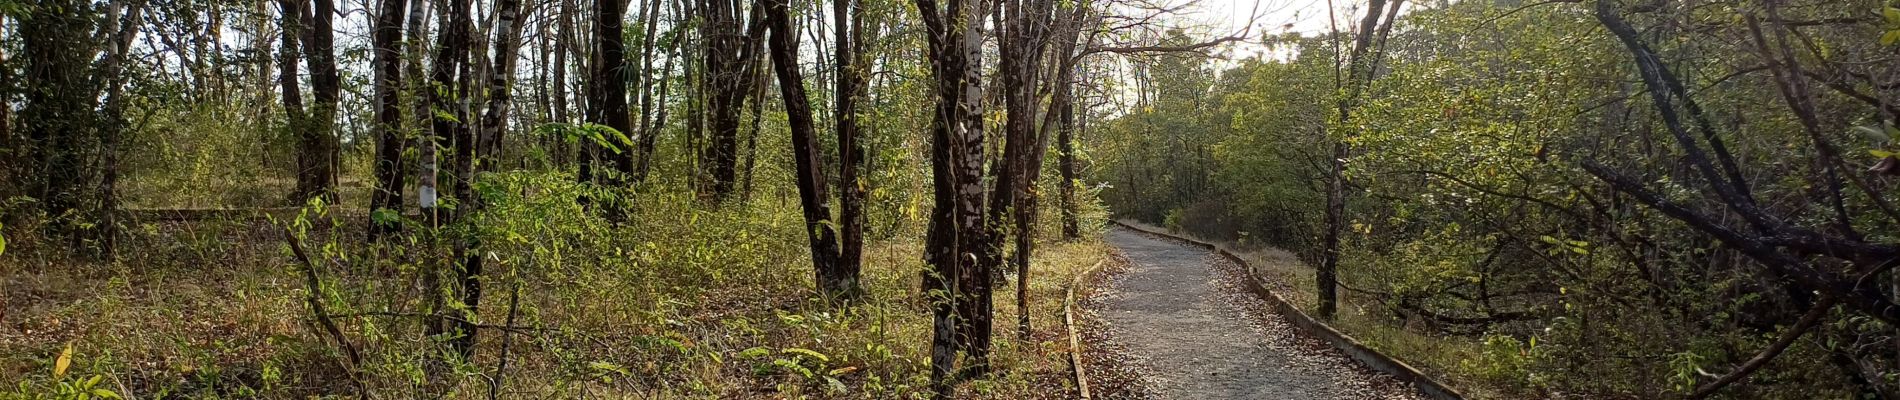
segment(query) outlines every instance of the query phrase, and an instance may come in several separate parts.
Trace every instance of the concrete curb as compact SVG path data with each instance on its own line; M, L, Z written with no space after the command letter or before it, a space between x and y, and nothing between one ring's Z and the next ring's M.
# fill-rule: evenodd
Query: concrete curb
M1362 365L1410 384L1422 395L1437 400L1464 400L1464 396L1454 389L1432 378L1407 364L1368 347L1328 325L1310 316L1279 296L1266 289L1252 267L1245 260L1219 245L1169 233L1156 231L1140 227L1118 220L1112 220L1113 224L1136 231L1176 240L1213 251L1248 270L1247 286L1254 294L1267 301L1274 310L1295 326L1312 336L1321 339Z
M1075 320L1075 291L1080 286L1092 275L1101 269L1106 260L1096 263L1088 269L1074 277L1065 291L1064 309L1064 321L1068 334L1071 347L1069 348L1072 379L1076 386L1080 398L1084 400L1090 400L1092 396L1087 381L1082 354L1083 350Z

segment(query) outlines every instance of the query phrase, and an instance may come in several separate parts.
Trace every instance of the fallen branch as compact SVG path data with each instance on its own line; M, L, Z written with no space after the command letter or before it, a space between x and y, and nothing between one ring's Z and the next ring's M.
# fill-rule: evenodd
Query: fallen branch
M1700 399L1708 397L1721 389L1750 375L1777 357L1808 331L1818 324L1836 302L1836 297L1830 294L1823 294L1822 298L1776 341L1735 370L1696 390L1689 398Z
M421 318L439 318L454 322L466 324L471 327L479 329L492 329L520 335L528 335L532 332L545 332L558 331L560 328L524 326L484 324L480 324L464 318L448 315L384 311L365 312L335 315L334 317L345 318L368 317L398 317Z
M308 289L306 300L317 322L336 344L344 350L348 363L342 366L351 378L359 393L359 398L368 398L367 388L357 371L361 363L360 354L350 343L326 311L321 296L321 281L316 264L311 261L302 245L301 240L286 226L282 232L296 259L304 266L304 275Z

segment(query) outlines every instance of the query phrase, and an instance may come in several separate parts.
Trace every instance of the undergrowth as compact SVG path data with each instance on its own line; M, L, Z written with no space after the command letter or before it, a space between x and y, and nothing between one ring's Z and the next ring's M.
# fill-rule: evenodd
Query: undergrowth
M0 384L0 398L300 398L368 392L381 397L497 397L830 398L917 398L928 396L928 305L920 294L923 221L876 221L868 237L861 300L849 305L829 303L813 295L809 255L796 203L763 199L716 208L697 201L687 189L661 187L645 193L583 189L561 174L519 172L485 176L478 186L487 208L469 219L476 233L447 229L432 235L400 235L377 245L364 242L367 218L363 211L310 206L297 218L133 222L118 261L92 262L54 256L50 244L17 242L0 264ZM995 375L963 386L967 395L1000 398L1062 398L1070 394L1060 312L1064 284L1108 254L1096 238L1075 242L1043 241L1031 274L1032 340L1014 341L1014 290L997 292ZM442 338L425 335L427 274L447 268L448 241L467 234L480 238L479 254L489 259L483 281L486 294L476 312L460 304L445 305L482 324L473 358L444 356ZM322 283L317 294L363 362L354 366L322 332L306 303L305 267L293 260L283 233L287 227L312 254ZM578 204L583 194L600 204L634 204L618 224ZM1052 224L1041 237L1055 238ZM880 218L918 218L895 213Z

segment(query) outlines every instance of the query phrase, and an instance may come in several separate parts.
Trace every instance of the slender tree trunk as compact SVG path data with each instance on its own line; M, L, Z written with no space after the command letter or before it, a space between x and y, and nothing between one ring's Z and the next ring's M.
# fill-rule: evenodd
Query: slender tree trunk
M750 78L759 64L756 57L764 27L758 6L751 9L749 19L740 2L721 0L708 0L703 2L702 36L705 62L704 88L706 92L709 131L708 146L703 161L710 173L704 197L714 204L723 203L734 191L737 180L738 132L741 112L746 95L751 92Z
M484 204L473 191L474 171L493 171L513 98L510 89L519 48L521 27L519 19L521 7L520 0L500 0L497 6L497 16L492 27L494 51L487 78L488 84L486 111L477 126L463 130L455 145L456 156L458 213L457 222L472 223L467 216L480 211ZM461 266L457 269L461 295L460 302L468 315L478 315L483 292L484 259L479 236L471 235L457 242L456 254ZM452 344L465 360L472 355L478 336L477 325L469 318L457 323L461 334ZM472 81L464 86L472 86Z
M1052 100L1051 113L1059 114L1057 124L1058 157L1057 166L1060 177L1058 206L1061 214L1062 236L1065 240L1080 239L1079 213L1076 195L1078 180L1074 141L1078 129L1077 108L1075 101L1075 90L1080 59L1075 50L1080 43L1085 21L1091 21L1093 17L1090 9L1078 4L1071 10L1067 22L1068 31L1064 32L1064 47L1057 52L1063 61L1058 67L1055 94Z
M626 83L627 63L625 51L623 16L625 2L618 0L595 0L594 56L592 74L589 85L588 118L590 122L611 128L625 135L633 135L627 100ZM626 174L634 172L630 148L616 141L614 151L602 152L597 149L596 153L603 155L613 152L617 175L611 182L617 186L625 183Z
M861 293L859 282L861 272L864 237L864 205L866 194L864 179L861 175L865 167L864 147L859 123L857 103L869 88L864 83L865 72L861 53L865 47L863 11L860 0L833 0L835 42L836 83L834 114L840 163L839 177L841 242L839 258L831 277L827 290L853 299Z
M402 85L401 50L400 45L406 0L382 0L379 13L375 18L373 38L375 81L375 94L378 103L377 116L378 146L375 167L376 187L372 194L372 221L369 237L371 241L377 241L382 235L396 232L401 226L398 220L402 207L403 173L402 154L404 150L403 123L401 96L398 88ZM379 220L373 213L389 210L389 215Z
M297 166L298 187L291 200L300 202L308 199L305 186L307 182L307 157L306 138L310 123L304 103L301 86L298 78L300 69L304 28L302 18L303 10L306 6L306 0L278 0L281 15L280 26L282 37L279 56L279 85L282 91L281 99L286 117L286 134L298 139L299 146Z
M311 76L312 102L308 117L298 135L299 149L298 161L299 179L295 200L300 202L317 196L327 203L334 203L336 182L339 165L338 155L340 146L335 132L336 118L340 101L341 84L334 53L334 0L312 0L301 5L303 19L311 23L308 32L303 35L305 60Z
M446 0L439 9L437 51L430 73L431 86L428 91L432 108L431 137L425 148L435 149L441 141L448 140L451 145L458 148L467 141L460 132L466 132L461 122L468 120L465 107L460 106L463 97L462 82L455 77L459 66L466 65L468 58L468 26L470 22L470 0ZM437 151L431 150L425 159L421 192L424 216L434 230L454 221L454 214L439 209L437 201L441 173ZM426 274L430 279L429 292L432 297L432 312L439 315L449 312L444 306L439 271L431 271ZM451 327L446 318L437 317L429 326L428 335L434 337L448 333Z
M847 294L843 289L844 282L838 282L837 266L839 246L835 224L830 223L831 214L823 163L817 143L817 134L809 101L797 63L797 31L792 29L786 0L765 0L762 4L770 31L769 44L772 64L786 109L795 163L793 173L798 189L819 291L828 296L841 296Z
M685 146L691 162L688 184L703 195L708 187L705 171L706 149L703 145L705 134L708 84L706 59L707 53L706 25L702 23L695 24L700 30L700 34L681 37L694 39L690 44L683 44L679 56L684 58L683 73L687 87L682 89L686 95L686 131ZM698 1L676 0L676 7L682 12L684 22L702 19L704 12L700 7Z
M1337 309L1337 276L1341 238L1346 221L1346 184L1347 158L1351 156L1350 138L1355 136L1352 131L1340 132L1340 138L1334 143L1326 185L1327 201L1324 217L1325 231L1322 236L1322 258L1316 273L1318 301L1317 314L1324 319L1332 319ZM1369 51L1374 33L1385 29L1380 25L1389 26L1391 18L1384 19L1381 25L1381 16L1385 9L1386 0L1369 0L1366 15L1360 24L1347 64L1347 77L1343 84L1346 93L1337 104L1339 127L1349 126L1352 111L1363 86L1372 79L1372 72L1365 55Z
M987 221L993 232L981 260L997 267L1003 266L1005 240L1013 234L1016 239L1016 256L1010 260L1018 275L1019 305L1019 336L1027 339L1028 327L1026 308L1026 279L1029 263L1029 249L1033 234L1028 228L1027 200L1034 185L1031 169L1039 167L1038 148L1041 143L1036 127L1040 107L1036 90L1040 78L1042 50L1052 2L1037 0L1009 0L1002 2L1003 19L998 37L1001 54L999 72L1007 115L1002 158L996 161L1003 167L1000 171L994 170L996 184L991 192Z
M424 218L432 221L433 209L435 202L435 186L436 144L432 130L432 123L435 116L431 112L434 95L423 69L427 47L424 39L427 35L427 12L430 0L414 0L409 3L405 50L409 55L409 61L402 66L409 80L406 84L411 99L412 113L410 117L415 133L411 139L411 146L417 149L417 204Z
M676 61L684 56L679 52L682 40L676 37L668 48L667 54L673 54L666 59L658 78L660 82L656 102L657 114L645 130L650 130L654 134L643 134L638 142L639 150L642 155L636 168L636 177L642 181L649 176L654 161L652 155L656 146L658 133L663 131L666 126L670 110L665 106L668 102L671 83L669 78L672 74ZM675 26L673 31L678 33L680 28Z
M575 26L572 15L579 11L575 0L561 0L561 5L557 20L559 32L554 42L553 58L552 97L553 121L559 123L573 123L569 102L569 55L574 44ZM570 149L565 140L556 140L555 165L564 170L577 159L584 145Z
M135 3L127 6L122 19L110 30L113 34L107 48L107 53L97 71L106 82L103 110L103 120L100 125L102 158L99 170L102 175L99 187L96 220L100 222L94 229L93 237L97 240L99 253L104 258L109 259L116 254L118 232L120 228L117 218L119 205L116 189L119 173L119 157L122 151L123 137L130 127L125 115L127 101L125 91L129 79L124 68L125 61L129 56L132 43L138 32L137 21L141 20L144 3Z
M450 215L450 224L468 227L469 216L475 214L479 201L474 190L474 174L481 154L480 144L484 136L479 105L484 93L478 88L479 80L486 78L483 58L476 55L485 39L480 39L474 27L472 16L458 16L464 22L453 28L462 31L464 53L459 54L457 113L461 118L451 137L452 160L450 166L454 176L455 209ZM479 238L470 232L452 238L453 284L461 302L459 311L466 316L479 315L477 311L482 288L479 280L483 266L477 248ZM471 317L455 321L452 325L457 337L448 343L464 360L469 360L473 353L477 331Z
M639 116L636 149L628 156L635 158L636 165L631 169L633 183L644 183L647 176L648 167L651 163L653 143L659 129L652 124L654 81L666 79L664 70L658 77L653 76L651 65L654 61L654 51L658 43L657 28L660 24L661 0L647 0L643 5L641 21L645 31L641 37L639 58L636 62L639 112Z
M1059 186L1059 205L1063 239L1068 240L1075 240L1081 237L1079 222L1079 206L1076 195L1077 187L1079 185L1075 155L1076 150L1074 144L1077 128L1077 105L1069 101L1056 111L1061 113L1061 120L1058 125L1058 168L1061 180ZM1066 93L1072 97L1074 88L1073 79L1060 82L1061 88L1059 93Z
M555 13L559 12L558 7L552 6L553 1L544 1L542 5L536 7L541 13L536 27L537 43L534 49L536 71L534 84L536 109L527 120L521 121L525 126L540 122L556 122L552 105L550 85L555 83L550 80L554 67L551 63L555 46L553 38ZM543 167L558 165L554 162L558 156L563 139L551 136L541 137L537 145L541 147L547 156L547 163Z
M1315 273L1319 301L1316 313L1322 318L1331 319L1337 310L1337 272L1341 238L1344 223L1345 197L1344 189L1345 159L1350 153L1348 145L1344 141L1333 144L1325 186L1326 194L1326 207L1322 218L1326 228L1322 236L1322 260Z
M254 128L259 131L268 131L271 124L272 101L271 96L271 82L275 79L272 75L272 57L256 57L254 64L252 109ZM268 33L269 25L268 3L272 0L255 0L251 11L253 15L251 38L253 53L261 55L272 54L272 35Z
M18 85L11 72L12 68L7 61L4 49L0 49L0 151L9 156L0 158L0 197L11 198L17 195L23 176L16 171L21 163L25 149L21 144L25 141L15 138L12 128L13 120L11 115L13 94ZM6 33L7 19L5 15L0 15L0 43L6 42ZM12 222L13 215L0 214L0 223Z
M482 120L482 140L478 143L480 168L484 171L494 171L507 129L507 118L514 105L512 88L521 46L521 35L525 25L521 20L522 0L499 0L497 21L494 27L493 53L489 82L487 111Z
M1017 310L1019 339L1027 340L1032 330L1028 310L1028 281L1039 211L1040 192L1037 184L1040 180L1041 168L1052 130L1058 130L1066 134L1070 127L1065 124L1070 121L1057 118L1058 115L1069 115L1059 111L1069 107L1075 58L1071 55L1074 51L1084 10L1079 9L1080 5L1071 5L1055 24L1063 28L1063 44L1052 53L1057 56L1052 64L1057 76L1049 85L1054 94L1048 112L1042 116L1041 127L1030 131L1023 159L1013 161L1021 180L1016 182L1017 204L1013 213L1015 226L1013 264L1017 270ZM1024 95L1033 95L1039 81L1034 74L1043 67L1039 64L1043 51L1039 48L1031 48L1038 56L1030 59L1019 73L1028 75L1026 87L1021 89ZM1032 18L1041 19L1052 10L1053 4L1036 4L1031 9ZM1046 30L1026 34L1033 37L1032 42L1041 43L1050 33ZM1032 112L1041 109L1032 96L1026 109ZM1043 23L1031 20L1029 26L1039 26ZM1037 117L1030 113L1025 119Z
M753 194L755 169L758 154L757 149L758 138L762 131L763 122L762 118L767 86L763 81L768 71L760 71L759 75L755 73L754 93L752 94L751 125L745 141L744 160L740 185L740 203L749 203Z

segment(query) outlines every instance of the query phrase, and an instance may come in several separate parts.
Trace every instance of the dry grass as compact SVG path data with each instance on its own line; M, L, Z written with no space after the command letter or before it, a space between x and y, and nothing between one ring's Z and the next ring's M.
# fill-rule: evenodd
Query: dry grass
M611 240L518 250L535 257L505 257L478 316L487 324L502 324L510 288L520 287L520 330L484 330L472 361L442 363L433 340L422 336L420 318L361 316L337 319L366 360L357 368L377 397L417 397L430 393L455 398L487 397L505 335L510 337L510 360L500 394L504 398L600 396L650 398L890 398L923 396L928 377L928 306L918 291L922 268L920 239L904 234L871 243L866 252L864 302L847 308L824 303L810 294L811 271L793 209L768 205L720 213L682 213L674 219L654 218L635 228L615 228ZM51 390L53 361L68 343L75 349L67 380L102 375L105 387L140 399L170 396L296 398L354 392L336 349L317 336L302 298L307 292L275 227L261 222L204 221L147 225L137 228L126 257L111 265L60 259L27 243L0 257L0 384L25 387L27 392ZM996 376L963 386L970 396L1005 398L1060 398L1069 396L1061 315L1062 288L1072 277L1108 255L1102 242L1088 241L1040 245L1030 280L1032 341L1016 341L1014 282L996 295ZM372 261L358 234L363 226L346 223L307 238L312 249L340 261L325 267L328 306L342 314L377 311L418 312L423 303L416 263Z

